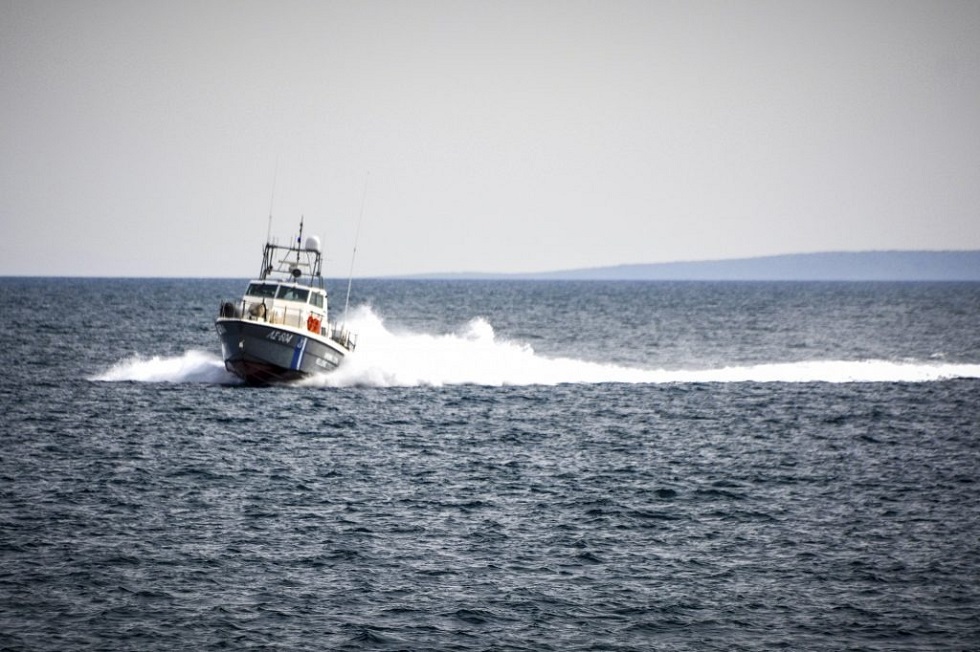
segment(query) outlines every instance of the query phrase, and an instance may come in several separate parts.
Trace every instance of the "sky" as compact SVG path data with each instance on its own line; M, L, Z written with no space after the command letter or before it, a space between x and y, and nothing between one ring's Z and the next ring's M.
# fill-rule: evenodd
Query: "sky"
M980 2L874 0L616 1L268 1L0 0L0 275L246 277L257 274L272 212L272 234L283 241L295 234L300 219L324 241L326 276L371 276L455 272L522 272L827 251L980 249Z

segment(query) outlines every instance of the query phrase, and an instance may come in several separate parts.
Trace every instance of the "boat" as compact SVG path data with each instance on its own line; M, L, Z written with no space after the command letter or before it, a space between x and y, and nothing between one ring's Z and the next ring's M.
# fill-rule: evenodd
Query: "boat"
M258 278L250 281L240 302L226 301L221 303L215 325L221 344L225 368L250 385L260 386L291 382L315 374L329 372L337 368L356 345L356 337L343 325L328 320L328 298L321 272L322 252L320 239L313 235L303 242L303 222L301 218L298 236L287 245L279 245L267 238L263 254L262 266Z

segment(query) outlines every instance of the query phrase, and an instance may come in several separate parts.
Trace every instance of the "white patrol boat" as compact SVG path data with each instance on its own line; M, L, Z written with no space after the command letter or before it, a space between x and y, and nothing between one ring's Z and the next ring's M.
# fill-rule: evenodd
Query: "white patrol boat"
M222 303L215 324L221 343L225 367L251 385L265 385L290 381L316 373L329 372L341 363L345 355L354 350L356 339L345 327L329 321L327 295L321 274L321 245L318 237L312 236L303 243L303 224L301 219L299 235L289 247L266 242L259 278L249 283L245 295L239 303L229 301Z

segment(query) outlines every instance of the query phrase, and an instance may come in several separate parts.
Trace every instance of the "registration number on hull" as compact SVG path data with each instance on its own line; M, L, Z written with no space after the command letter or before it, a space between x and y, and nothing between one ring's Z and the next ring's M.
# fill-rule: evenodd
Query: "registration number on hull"
M271 331L266 335L266 339L267 339L284 344L290 344L294 338L294 334L281 331Z

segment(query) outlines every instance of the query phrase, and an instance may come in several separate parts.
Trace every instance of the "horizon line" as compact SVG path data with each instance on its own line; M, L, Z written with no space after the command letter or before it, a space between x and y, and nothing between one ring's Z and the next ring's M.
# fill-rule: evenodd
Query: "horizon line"
M638 269L654 270L672 267L721 265L753 262L757 263L782 259L799 259L834 256L843 257L865 257L883 255L912 255L916 256L969 255L980 256L980 249L870 249L853 251L839 250L799 253L771 254L730 258L689 259L660 262L648 262L618 263L585 267L575 267L538 271L487 272L481 271L441 271L354 275L350 278L364 280L508 280L558 280L561 275L587 275L591 273L609 273L617 270ZM193 274L160 276L154 275L53 274L0 274L0 278L155 279L215 279L241 280L251 276L225 275L210 276ZM748 280L752 279L694 278L688 280ZM619 280L614 278L591 279L584 277L570 280ZM336 276L322 276L326 279L343 279L348 277ZM975 274L980 280L980 265ZM661 279L664 280L687 280L681 278ZM659 280L652 279L620 279L625 280ZM757 280L778 280L770 277ZM786 280L806 280L798 277Z

